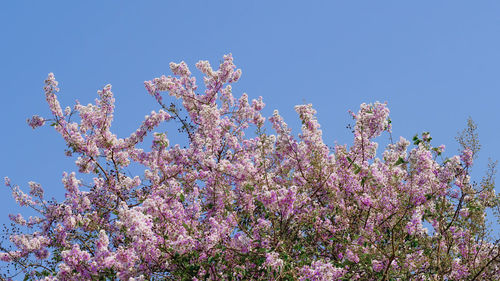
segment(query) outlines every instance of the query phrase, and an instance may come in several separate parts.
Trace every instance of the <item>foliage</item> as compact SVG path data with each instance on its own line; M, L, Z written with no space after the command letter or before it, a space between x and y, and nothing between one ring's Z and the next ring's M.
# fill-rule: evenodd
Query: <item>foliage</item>
M468 173L479 148L473 122L458 140L463 145L460 155L442 159L443 146L434 147L428 132L413 137L413 147L404 137L388 145L380 158L375 158L378 144L372 139L392 129L386 104L362 104L358 113L354 114L353 143L350 147L338 145L331 149L324 143L312 104L295 106L302 124L302 131L296 138L277 111L268 119L274 134L266 133L266 119L261 114L264 104L261 98L249 102L246 93L236 100L230 86L240 78L241 71L236 69L231 55L227 55L216 72L206 60L195 65L204 75L205 92L198 93L196 80L184 62L169 64L175 76L161 77L145 82L146 88L162 108L146 117L141 126L127 138L119 138L110 131L115 106L110 84L101 90L95 104L76 105L63 111L57 99L57 82L51 73L46 81L45 94L53 116L50 120L35 116L27 122L34 128L49 122L68 144L67 155L75 158L79 173L92 175L92 183L84 183L75 172L64 174L65 198L63 202L46 201L40 184L30 182L30 191L26 195L6 177L6 185L12 188L14 197L21 206L29 206L39 212L39 217L26 219L21 215L11 215L11 219L22 229L9 236L15 248L0 254L0 259L12 264L29 279L60 280L390 280L500 280L499 245L489 235L485 220L486 210L500 205L494 190L494 162L481 184L473 184ZM179 121L180 129L189 139L188 146L170 145L166 134L154 132L161 123ZM162 101L165 92L182 102L182 109ZM144 173L136 176L128 175L130 165L142 165ZM139 147L148 133L154 139L148 151ZM69 120L76 114L79 122Z

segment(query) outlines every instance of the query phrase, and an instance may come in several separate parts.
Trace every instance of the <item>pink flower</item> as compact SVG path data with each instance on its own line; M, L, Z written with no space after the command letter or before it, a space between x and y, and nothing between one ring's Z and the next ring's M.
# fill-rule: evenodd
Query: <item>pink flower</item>
M0 254L0 260L13 263L29 261L33 276L42 276L43 265L58 265L45 280L98 280L112 277L122 280L169 279L218 280L239 279L271 280L290 277L300 280L376 280L385 271L387 280L410 275L414 280L468 278L473 269L484 268L483 274L496 280L500 278L492 262L499 248L482 237L479 231L485 229L485 210L495 205L493 184L484 184L485 189L477 195L469 191L471 179L467 166L472 165L473 156L470 148L444 162L436 157L445 147L430 147L430 133L424 133L414 148L405 137L381 150L374 138L391 130L388 106L382 103L362 104L354 117L352 144L329 147L323 140L323 132L312 104L298 105L294 108L302 125L300 132L294 134L277 110L267 119L261 114L265 105L262 98L252 99L246 93L234 97L232 83L238 81L242 73L234 64L233 56L228 54L215 69L205 60L195 65L204 75L203 80L194 77L185 62L169 64L174 75L158 77L144 83L146 90L158 102L158 110L152 111L132 133L121 138L111 131L116 101L110 84L100 89L94 103L83 105L79 103L62 111L57 94L59 85L51 73L45 81L44 91L52 117L47 119L34 115L27 123L34 129L50 119L66 144L66 154L74 158L77 172L64 172L62 179L64 194L59 201L45 201L41 184L29 182L29 192L24 192L5 178L5 185L11 188L14 199L22 206L29 206L38 215L27 220L21 215L10 215L14 228L9 238L14 250ZM443 249L440 273L434 271L435 249ZM431 222L433 228L431 236L422 225ZM184 135L183 145L172 143Z
M27 120L28 125L34 129L38 127L43 126L45 123L45 119L37 115L34 115L32 118L28 119Z
M468 149L464 149L466 150L463 150L461 155L460 158L465 165L467 166L471 166L473 162L473 154L472 150Z
M11 186L11 182L9 177L4 177L4 182L5 186L10 187Z
M271 253L266 253L266 260L264 264L264 266L268 266L272 268L274 270L279 271L280 268L283 267L283 260L279 258L279 254L275 252L269 252Z
M348 260L355 263L359 263L359 257L349 249L347 249L346 252L346 256Z
M384 268L384 263L380 261L374 259L373 261L372 259L372 267L375 272L381 272Z

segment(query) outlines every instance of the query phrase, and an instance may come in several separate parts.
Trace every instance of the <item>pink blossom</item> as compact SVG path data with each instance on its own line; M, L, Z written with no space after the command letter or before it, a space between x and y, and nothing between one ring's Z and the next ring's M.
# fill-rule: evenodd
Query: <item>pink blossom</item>
M34 115L32 118L28 119L27 120L28 125L34 129L38 127L43 126L45 123L45 119L37 115Z
M466 150L463 150L461 155L460 158L463 163L467 166L471 166L473 162L473 154L472 150L468 149L464 149Z
M75 160L75 167L62 175L64 195L60 201L44 199L44 192L40 184L30 181L28 193L5 177L5 185L11 189L14 200L38 213L26 220L21 214L9 216L16 225L9 237L13 249L0 254L0 260L16 265L29 260L34 274L43 275L40 271L48 264L56 266L44 280L99 280L109 278L125 280L173 279L178 280L271 280L283 278L303 280L378 280L383 275L386 280L457 280L476 275L485 280L496 280L500 277L494 260L499 246L488 239L485 212L499 205L492 182L484 181L480 189L474 189L468 167L472 165L472 152L466 149L458 156L440 159L444 146L432 147L430 133L424 132L421 140L416 136L413 143L402 137L382 149L375 140L382 134L392 130L386 103L362 103L357 113L351 112L354 122L352 144L328 146L323 139L323 132L312 104L296 105L295 110L302 125L299 133L294 133L276 109L268 119L261 113L265 105L261 97L253 99L247 94L234 95L232 84L239 80L242 72L235 65L230 53L215 68L206 60L195 64L204 76L197 80L185 62L169 64L173 75L164 75L144 82L146 90L158 103L158 108L145 117L135 130L121 138L111 131L114 116L115 98L110 84L99 90L95 102L83 105L78 102L63 111L56 93L60 90L53 74L49 74L43 89L52 116L48 119L36 115L27 122L34 129L49 119L66 144L66 155ZM184 145L172 143L182 133L187 141Z

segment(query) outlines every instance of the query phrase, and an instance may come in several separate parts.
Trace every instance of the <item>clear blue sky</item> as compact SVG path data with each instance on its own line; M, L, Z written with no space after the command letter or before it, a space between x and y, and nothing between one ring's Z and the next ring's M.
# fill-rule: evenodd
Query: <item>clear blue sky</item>
M0 176L10 176L13 182L27 188L27 181L41 182L49 194L59 198L64 193L61 182L62 171L74 171L73 161L63 155L64 143L51 127L43 127L34 131L26 125L26 119L33 114L49 115L42 88L44 80L49 72L54 72L62 90L59 95L64 105L73 105L75 98L85 105L95 99L96 91L108 83L112 84L117 102L114 129L122 138L137 128L144 115L159 108L144 89L143 81L169 73L168 62L185 60L192 67L200 59L206 59L216 66L224 54L231 52L244 75L233 91L237 94L245 92L252 98L263 96L266 103L265 113L269 116L277 108L296 133L300 126L292 106L306 102L315 105L327 144L351 143L351 135L345 127L350 121L348 110L356 111L363 102L387 101L391 111L394 137L403 136L409 139L417 132L430 131L436 145L447 144L447 156L456 152L458 146L453 138L464 126L469 115L478 123L482 150L473 175L479 181L489 158L500 159L500 1L183 1L116 1L4 1L0 11L0 79L2 98L0 152ZM6 187L0 190L0 223L8 222L7 213L18 213Z

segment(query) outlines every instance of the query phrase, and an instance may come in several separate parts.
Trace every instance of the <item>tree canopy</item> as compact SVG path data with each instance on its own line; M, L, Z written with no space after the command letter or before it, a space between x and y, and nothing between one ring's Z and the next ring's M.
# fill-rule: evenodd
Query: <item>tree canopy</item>
M434 146L430 133L425 132L408 140L402 137L388 145L378 158L376 136L392 132L388 106L382 103L362 104L358 112L353 114L353 144L330 147L324 143L320 127L311 104L294 107L302 123L301 133L295 137L277 110L267 119L261 114L264 104L262 97L251 101L245 93L238 97L233 96L231 84L237 82L242 72L236 68L231 55L226 55L216 71L205 60L195 65L203 74L204 91L199 90L195 79L185 62L169 64L174 76L164 76L145 82L146 91L157 100L160 108L146 116L140 127L127 138L118 138L111 130L115 100L109 84L99 91L95 104L82 105L78 103L63 110L56 95L59 89L53 74L49 74L44 89L52 117L33 116L27 123L34 128L48 123L65 139L67 157L74 157L78 172L64 173L65 199L61 202L46 199L41 184L29 182L29 193L24 193L18 186L5 179L19 205L32 207L40 215L26 219L20 214L10 216L18 226L10 231L10 246L5 243L0 258L14 269L5 278L22 273L28 279L59 280L405 280L500 280L500 251L498 241L494 241L485 221L487 209L499 210L500 201L494 190L495 163L491 164L483 180L477 183L471 180L470 169L479 149L474 123L470 120L468 128L457 138L463 149L457 156L443 158L444 145ZM167 133L154 131L164 122L175 122L189 141L188 145L170 144ZM130 165L139 165L145 172L133 176L129 171ZM149 149L140 148L147 135L154 137ZM82 174L89 174L93 181L84 182ZM183 106L171 103L176 98Z

